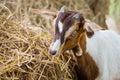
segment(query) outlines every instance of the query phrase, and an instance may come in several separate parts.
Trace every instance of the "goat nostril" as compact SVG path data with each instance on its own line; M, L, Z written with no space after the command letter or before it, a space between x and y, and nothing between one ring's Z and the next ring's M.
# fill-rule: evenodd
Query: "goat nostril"
M50 50L49 52L51 55L55 55L57 51Z

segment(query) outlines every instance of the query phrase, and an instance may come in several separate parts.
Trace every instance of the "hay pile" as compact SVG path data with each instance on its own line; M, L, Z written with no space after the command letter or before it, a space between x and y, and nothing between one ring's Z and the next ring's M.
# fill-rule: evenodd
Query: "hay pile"
M85 12L89 12L89 14L85 14L90 18L92 13L92 11L90 15L90 9L85 5L83 0L55 0L28 0L1 0L0 3L0 80L76 80L76 75L74 71L74 65L75 65L73 61L71 61L71 57L67 54L65 52L64 57L62 54L57 60L52 58L48 53L49 46L52 41L52 34L51 32L53 31L51 25L52 21L51 20L47 20L38 15L31 13L30 14L29 8L42 9L49 9L57 11L64 5L66 5L68 9L80 10L85 10ZM82 5L77 4L80 3L83 2Z
M41 28L35 27L28 27L21 24L17 24L8 20L3 24L6 19L7 18L5 18L1 16L0 21L0 79L5 80L17 79L20 80L72 80L74 77L72 69L74 67L69 65L73 62L70 62L71 57L66 57L66 58L62 56L60 57L62 58L57 61L56 60L52 60L52 58L49 54L48 56L48 48L52 38L48 31Z

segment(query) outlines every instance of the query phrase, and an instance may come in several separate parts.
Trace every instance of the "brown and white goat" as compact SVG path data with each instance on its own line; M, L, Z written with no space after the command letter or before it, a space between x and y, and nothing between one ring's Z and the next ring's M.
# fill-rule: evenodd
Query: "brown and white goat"
M85 20L82 14L79 13L74 11L67 11L63 8L62 7L56 18L54 26L55 26L54 41L51 45L49 54L50 53L52 55L56 55L59 50L61 54L67 50L72 50L77 61L78 68L79 68L78 72L80 73L79 78L79 80L120 80L119 73L120 75L120 60L119 62L120 56L120 36L114 32L109 30L104 30L100 28L100 27L93 23Z

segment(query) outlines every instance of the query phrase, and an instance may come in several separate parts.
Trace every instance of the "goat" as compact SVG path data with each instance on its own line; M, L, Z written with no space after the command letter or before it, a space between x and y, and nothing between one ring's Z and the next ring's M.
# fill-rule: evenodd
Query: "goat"
M120 36L116 33L110 30L105 30L100 27L92 22L88 21L87 22L81 13L74 11L66 11L66 9L62 7L57 16L54 22L55 30L54 36L54 40L52 44L51 45L49 52L52 55L56 55L60 53L62 53L68 50L71 50L73 53L75 57L77 62L78 70L79 76L78 74L79 79L77 80L120 80L119 73L120 75L120 60L119 62L120 56ZM92 24L94 25L89 25Z

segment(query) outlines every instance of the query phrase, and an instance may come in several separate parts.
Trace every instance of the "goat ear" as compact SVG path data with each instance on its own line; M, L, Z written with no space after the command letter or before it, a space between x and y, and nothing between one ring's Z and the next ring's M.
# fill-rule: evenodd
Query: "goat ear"
M85 28L87 32L93 32L92 28L90 26L86 26Z
M91 20L85 19L85 23L84 27L90 27L92 31L93 30L94 31L103 30L103 28L97 24L93 22L89 21ZM90 30L90 29L89 28L89 30Z
M94 32L90 26L87 26L85 27L88 38L91 38L94 34Z
M62 8L61 6L61 8L59 12L60 12L64 13L66 10L64 5Z

